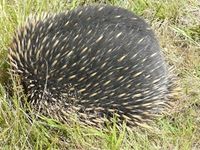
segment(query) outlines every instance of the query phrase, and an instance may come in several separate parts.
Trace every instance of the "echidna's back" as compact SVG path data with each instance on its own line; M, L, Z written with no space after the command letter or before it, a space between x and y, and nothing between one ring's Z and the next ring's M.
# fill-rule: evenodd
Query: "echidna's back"
M33 18L29 19L27 25L19 33L14 40L11 55L11 61L18 73L21 73L22 81L29 96L31 101L37 106L47 102L46 108L50 105L54 106L59 100L59 106L65 111L69 103L77 107L78 111L82 113L90 112L93 119L104 114L111 114L113 110L123 117L134 123L150 117L149 113L159 109L167 100L165 99L168 92L168 75L164 61L161 55L159 46L152 32L147 24L141 19L127 10L110 6L86 6L67 13L63 13L55 15L47 15L38 20ZM74 95L81 97L77 100L69 101L68 98Z

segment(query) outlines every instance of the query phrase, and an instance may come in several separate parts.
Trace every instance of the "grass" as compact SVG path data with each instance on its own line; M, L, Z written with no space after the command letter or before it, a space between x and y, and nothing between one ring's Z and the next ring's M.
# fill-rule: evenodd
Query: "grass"
M151 0L102 0L97 3L107 3L129 9L142 17L148 22L156 33L166 58L169 63L174 67L182 88L182 94L175 106L169 114L155 120L152 125L153 129L147 129L136 127L131 130L125 126L119 127L114 124L106 129L98 129L81 125L75 122L69 125L64 125L48 118L44 118L40 120L35 119L34 116L28 116L26 112L21 107L21 101L24 97L21 87L16 84L16 80L10 80L13 85L14 93L12 97L5 91L5 85L9 78L7 68L7 50L13 34L17 26L22 23L30 13L46 11L54 12L70 10L80 5L92 3L95 0L72 0L68 4L66 0L56 0L52 1L46 0L0 0L0 84L0 145L1 149L72 149L88 150L107 149L115 150L119 149L126 150L133 149L137 150L162 149L179 149L183 150L194 149L200 149L200 119L199 115L200 111L200 2L197 0L165 0L161 1Z

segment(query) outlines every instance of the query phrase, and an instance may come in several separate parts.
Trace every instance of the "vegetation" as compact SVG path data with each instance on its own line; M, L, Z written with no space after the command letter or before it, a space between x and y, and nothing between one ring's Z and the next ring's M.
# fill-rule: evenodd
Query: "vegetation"
M126 150L133 149L137 150L162 149L166 150L171 149L200 149L200 57L200 2L197 0L112 0L101 0L97 1L93 0L11 0L0 0L0 92L0 147L3 149L71 149L89 150L108 149L115 150L119 149ZM104 3L124 7L134 12L144 18L152 27L156 33L165 56L169 64L173 66L176 73L182 89L182 93L179 99L175 103L174 107L169 113L154 121L151 129L137 127L130 129L125 126L119 127L115 125L102 129L98 129L81 125L75 121L74 124L64 125L48 118L44 118L40 121L32 116L28 116L25 110L21 106L21 100L25 97L21 87L17 84L17 80L12 79L8 74L7 51L14 32L18 25L22 24L30 13L40 13L44 11L57 12L70 10L80 5L87 5L94 2L99 3ZM9 89L8 84L5 86L8 81L13 85L14 94L10 97L7 89Z

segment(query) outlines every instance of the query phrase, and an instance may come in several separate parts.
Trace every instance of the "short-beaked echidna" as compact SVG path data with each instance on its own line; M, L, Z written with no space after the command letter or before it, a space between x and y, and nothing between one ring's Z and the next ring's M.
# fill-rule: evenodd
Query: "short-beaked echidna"
M10 62L13 70L21 77L21 81L33 109L45 115L50 116L61 121L66 122L72 112L76 113L79 119L83 122L89 124L96 124L116 115L120 121L125 120L130 124L135 125L142 123L161 111L169 101L169 96L173 93L171 80L169 71L161 53L159 45L149 25L145 21L126 9L110 6L100 5L102 6L88 6L80 7L66 13L48 14L44 14L39 17L37 15L28 18L26 24L17 31L14 37L9 53Z

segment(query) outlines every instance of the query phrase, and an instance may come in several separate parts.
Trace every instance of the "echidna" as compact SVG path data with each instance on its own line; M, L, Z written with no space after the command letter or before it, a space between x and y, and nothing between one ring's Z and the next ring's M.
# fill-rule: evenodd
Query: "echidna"
M83 6L66 13L50 14L44 14L39 17L35 16L29 17L26 24L17 31L15 35L9 52L9 56L12 68L21 78L21 81L33 110L37 111L44 115L52 117L66 123L71 115L74 112L83 123L95 125L108 119L109 120L115 115L119 118L119 122L125 120L132 125L140 124L150 119L156 114L160 113L165 106L169 101L169 96L173 94L170 72L161 53L159 45L149 25L145 21L126 9L112 6L101 5L99 6Z

